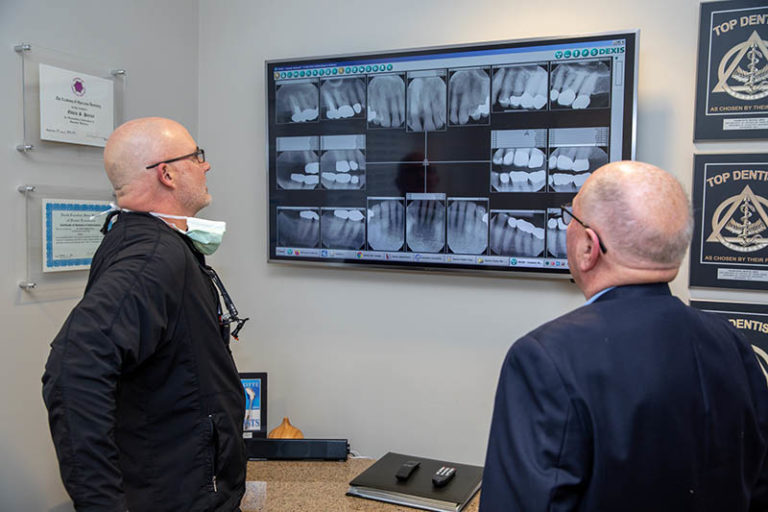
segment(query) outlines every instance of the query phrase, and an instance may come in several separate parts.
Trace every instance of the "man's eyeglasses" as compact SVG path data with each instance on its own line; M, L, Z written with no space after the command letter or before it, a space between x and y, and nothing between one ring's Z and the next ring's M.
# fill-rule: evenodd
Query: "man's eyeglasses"
M145 169L151 169L158 166L158 165L171 163L174 162L193 157L195 157L198 163L205 163L205 151L197 146L195 152L189 154L174 158L155 163L146 167Z
M590 229L594 232L597 237L600 250L604 254L608 252L602 241L597 231L592 228L573 214L572 209L572 205L569 204L560 206L562 218L563 223L567 225L571 222L571 218L574 219L586 229Z

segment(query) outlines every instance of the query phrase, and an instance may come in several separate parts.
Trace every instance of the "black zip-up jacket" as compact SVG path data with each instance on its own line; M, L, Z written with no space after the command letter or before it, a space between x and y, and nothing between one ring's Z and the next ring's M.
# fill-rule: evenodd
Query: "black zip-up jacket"
M121 212L94 257L84 297L73 310L54 341L43 378L43 394L63 481L78 511L184 512L203 511L230 512L238 509L244 490L246 460L242 434L245 395L228 345L228 332L220 327L218 292L203 268L204 258L183 235L149 214Z

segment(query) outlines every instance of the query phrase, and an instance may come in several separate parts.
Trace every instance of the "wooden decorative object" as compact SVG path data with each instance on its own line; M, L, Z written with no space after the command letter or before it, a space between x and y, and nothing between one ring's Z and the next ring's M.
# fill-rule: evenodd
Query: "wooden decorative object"
M268 438L283 439L303 439L304 437L302 431L291 424L288 417L284 417L282 422L280 425L269 432Z

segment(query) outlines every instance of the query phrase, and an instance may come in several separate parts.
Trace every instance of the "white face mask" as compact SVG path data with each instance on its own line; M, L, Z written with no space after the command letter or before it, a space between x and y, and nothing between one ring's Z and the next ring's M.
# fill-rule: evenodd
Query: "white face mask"
M187 225L187 230L186 232L176 228L190 239L196 249L205 255L211 255L217 250L222 241L223 235L226 229L226 223L222 221L217 221L209 220L193 217L178 216L163 214L155 212L148 212L152 215L160 218L164 217L176 219L186 219Z

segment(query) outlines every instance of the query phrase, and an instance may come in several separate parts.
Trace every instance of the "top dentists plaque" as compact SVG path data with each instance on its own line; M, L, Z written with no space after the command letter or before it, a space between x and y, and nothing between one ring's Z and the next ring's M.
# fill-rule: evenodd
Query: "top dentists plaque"
M694 140L719 140L768 139L768 0L737 0L701 3L697 87L697 95Z
M112 80L56 67L41 63L39 67L40 85L40 138L44 140L103 147L114 128L114 88Z

